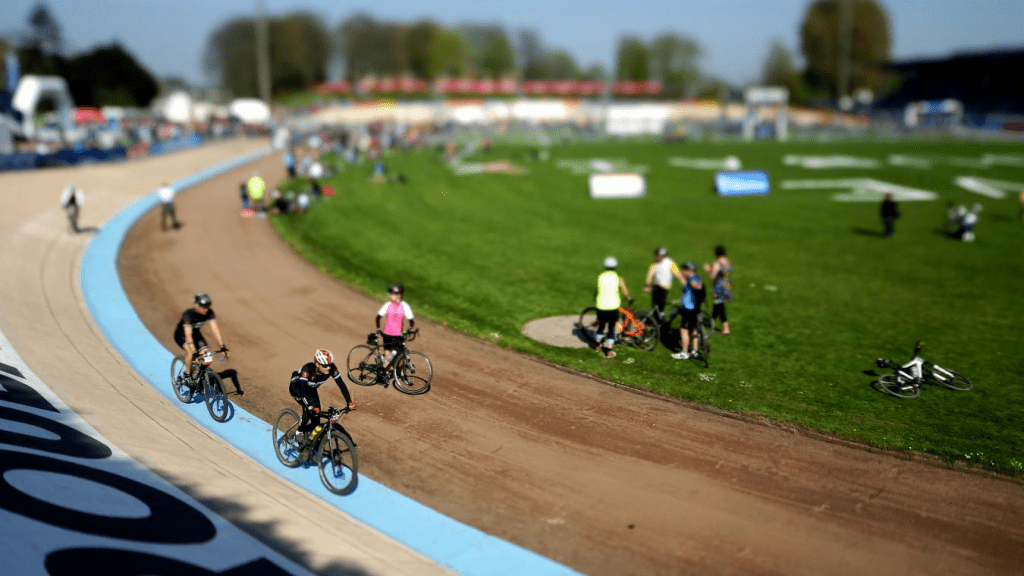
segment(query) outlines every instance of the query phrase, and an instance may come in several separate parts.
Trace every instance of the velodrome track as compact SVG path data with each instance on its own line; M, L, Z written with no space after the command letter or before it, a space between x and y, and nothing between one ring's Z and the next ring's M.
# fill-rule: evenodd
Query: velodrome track
M69 234L65 217L57 202L61 188L73 180L87 192L80 220L84 227L97 227L118 211L157 187L254 150L267 147L266 140L234 140L162 157L116 164L98 164L75 168L0 174L0 328L29 369L102 436L203 505L263 543L306 568L320 574L438 574L451 573L418 554L355 521L259 465L196 424L131 371L100 334L83 303L78 280L79 262L92 233ZM0 521L0 574L42 574L42 568L11 564L14 550L44 550L47 544L31 540L43 530L13 532L17 523ZM242 541L222 538L203 548L174 547L171 556L220 569L209 557L233 558L240 547L253 548ZM80 562L77 569L85 570L90 564ZM151 549L155 546L135 545L135 549ZM89 568L104 573L102 565ZM0 409L7 397L0 395Z
M432 392L413 398L389 389L351 387L360 408L345 421L360 446L360 472L457 519L590 574L1019 574L1024 563L1024 500L1020 484L960 472L812 438L782 427L753 424L614 388L421 321L422 335L414 347L427 353L436 365ZM156 212L143 217L125 242L120 263L122 280L140 316L157 338L172 350L171 327L197 290L209 292L247 394L239 400L247 410L268 420L281 408L293 403L287 392L287 376L318 347L329 347L341 358L371 330L379 302L334 280L293 254L263 219L238 217L237 183L256 168L272 184L284 175L280 157L275 155L186 191L177 202L186 227L177 232L160 233ZM329 385L322 389L325 404L341 402L340 394ZM187 267L188 257L206 253L207 266ZM416 310L416 287L408 286L408 299Z

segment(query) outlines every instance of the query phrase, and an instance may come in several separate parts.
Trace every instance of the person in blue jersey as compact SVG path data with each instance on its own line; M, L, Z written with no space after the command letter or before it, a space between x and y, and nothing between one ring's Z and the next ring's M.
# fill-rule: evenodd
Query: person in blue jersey
M626 283L617 273L617 258L608 255L603 262L605 270L597 278L596 303L598 322L598 328L595 335L598 345L598 350L607 358L613 358L615 354L613 347L615 343L615 330L618 319L618 310L621 306L620 289L627 301L631 301Z
M682 308L681 312L682 320L680 331L682 350L671 355L673 359L687 359L697 353L698 340L696 332L697 326L697 317L700 306L703 302L704 290L701 278L696 272L696 263L687 260L682 266L682 273L685 279L681 301ZM692 344L693 350L690 350Z

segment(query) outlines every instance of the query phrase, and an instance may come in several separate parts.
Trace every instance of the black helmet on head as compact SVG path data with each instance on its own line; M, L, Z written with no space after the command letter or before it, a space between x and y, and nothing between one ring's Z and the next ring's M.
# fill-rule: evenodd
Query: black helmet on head
M395 283L390 285L388 289L388 293L393 294L404 294L404 286L399 283Z
M205 293L197 293L194 298L194 301L196 305L204 307L209 307L212 302L209 296Z
M682 264L682 268L688 270L695 271L697 268L696 264L692 261L687 261Z

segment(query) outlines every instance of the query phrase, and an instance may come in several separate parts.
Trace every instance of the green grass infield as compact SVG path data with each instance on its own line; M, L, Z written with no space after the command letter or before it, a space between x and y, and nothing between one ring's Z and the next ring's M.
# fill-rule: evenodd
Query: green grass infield
M526 173L457 173L433 149L388 155L389 173L403 173L407 184L371 183L369 163L348 166L327 181L338 194L315 203L307 214L275 217L272 224L297 253L338 278L382 298L389 282L403 282L413 311L452 329L620 384L806 428L878 447L925 454L1015 476L1024 475L1024 352L1024 224L1020 219L1019 192L1008 183L1024 182L1024 151L1017 145L938 141L850 143L663 143L647 142L554 145L547 160L531 160L530 148L501 146L465 159L459 171L472 172L481 163L506 159ZM655 247L666 246L675 261L711 262L716 244L724 244L734 264L733 301L728 307L732 335L714 335L710 368L671 359L663 345L651 353L619 346L617 358L608 361L589 349L558 349L521 336L522 325L536 318L577 313L590 304L603 257L614 254L638 307L650 306L642 284ZM924 358L968 375L976 386L966 393L926 384L919 398L904 401L872 388L877 356L907 362L916 340L925 340ZM882 237L878 201L842 202L834 199L853 190L784 188L786 181L867 179L936 193L934 201L902 201L894 238ZM678 166L699 159L719 159L736 155L747 169L768 170L773 188L769 196L722 198L713 193L714 170ZM571 170L596 158L610 160L613 166L646 171L647 195L640 199L591 200L585 175ZM943 233L947 201L983 205L974 243L953 240ZM874 167L806 168L807 156L845 156ZM968 191L955 182L962 176L984 179L988 187L1008 190L1002 200ZM302 179L285 183L284 190L307 186Z

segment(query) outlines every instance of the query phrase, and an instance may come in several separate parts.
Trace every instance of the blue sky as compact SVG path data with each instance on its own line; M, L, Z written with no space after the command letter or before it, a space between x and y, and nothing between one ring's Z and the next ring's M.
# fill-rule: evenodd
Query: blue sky
M348 2L341 0L264 0L272 15L305 8L319 15L331 29L351 13L362 10L379 18L408 22L425 17L450 25L468 21L504 24L510 32L525 27L537 30L546 46L567 49L583 67L598 62L611 70L618 39L627 34L648 39L663 31L673 31L694 38L705 48L702 70L735 83L751 82L758 76L769 45L777 37L797 53L799 27L809 0L570 0L448 0L441 2L398 0ZM181 76L194 83L206 84L201 60L208 34L226 20L255 10L255 0L48 0L50 8L62 26L70 53L118 40L157 76ZM896 59L945 55L955 51L996 47L1024 47L1024 0L880 0L889 13L893 34L893 54ZM36 0L5 0L0 19L0 36L23 27Z

